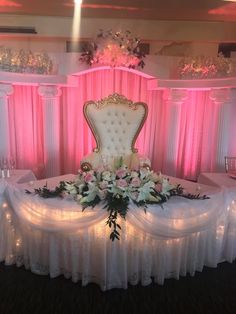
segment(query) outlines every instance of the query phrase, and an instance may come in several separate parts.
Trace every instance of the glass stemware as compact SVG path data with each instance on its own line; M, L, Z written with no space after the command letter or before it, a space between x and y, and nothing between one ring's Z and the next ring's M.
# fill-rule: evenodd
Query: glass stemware
M14 175L15 163L16 165L15 159L12 157L2 157L1 156L0 161L1 177L4 178L8 177L9 179L10 175Z
M8 173L7 174L8 166L8 159L4 157L2 157L1 160L1 177L4 178L6 177Z
M3 157L2 161L3 165L3 169L6 170L7 170L8 166L8 159L4 157Z
M0 158L0 162L1 174L1 178L5 178L5 176L3 164L3 158Z
M13 174L14 176L14 171L16 164L15 159L11 156L9 159L9 164L12 176Z

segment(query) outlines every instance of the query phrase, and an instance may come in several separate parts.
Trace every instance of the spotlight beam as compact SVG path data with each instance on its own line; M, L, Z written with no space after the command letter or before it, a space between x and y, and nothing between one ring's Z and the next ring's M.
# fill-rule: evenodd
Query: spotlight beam
M81 13L81 8L82 0L74 0L74 14L73 18L72 35L72 46L74 46L74 49L72 50L76 51L76 48L78 44L80 35L80 31Z

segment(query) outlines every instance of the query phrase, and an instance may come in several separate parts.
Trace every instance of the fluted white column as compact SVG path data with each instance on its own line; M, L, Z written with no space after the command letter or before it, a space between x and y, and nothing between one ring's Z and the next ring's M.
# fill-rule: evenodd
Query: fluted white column
M8 108L8 96L12 94L13 93L13 89L12 85L8 84L0 84L0 135L0 156L5 156L5 157L9 156L9 150L10 146L9 142L10 140L9 129Z
M44 151L45 173L46 177L51 177L60 175L60 138L59 134L60 130L59 104L59 98L61 95L61 91L59 87L50 85L46 86L47 85L38 87L38 93L42 98L44 106Z
M163 171L169 175L176 176L176 168L178 152L179 133L180 127L180 123L181 105L187 98L187 91L182 89L172 89L168 95L168 97L165 104L169 106L168 127L167 131L168 133L168 142L166 154L166 159L165 166Z
M227 155L229 139L230 133L228 129L230 125L230 109L232 98L233 98L230 89L212 89L210 94L210 98L218 108L218 125L216 137L217 137L216 158L215 163L216 161L216 165L217 170L224 170L224 157Z

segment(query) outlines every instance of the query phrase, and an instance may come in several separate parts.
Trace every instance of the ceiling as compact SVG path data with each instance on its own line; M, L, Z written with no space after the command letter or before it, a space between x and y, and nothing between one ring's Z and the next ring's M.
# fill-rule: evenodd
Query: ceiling
M105 18L123 18L146 19L171 20L184 20L207 21L236 21L236 1L208 0L112 0L84 0L83 2L81 11L82 17ZM9 14L21 14L47 16L73 16L74 5L73 0L40 0L36 1L28 0L0 0L0 13Z

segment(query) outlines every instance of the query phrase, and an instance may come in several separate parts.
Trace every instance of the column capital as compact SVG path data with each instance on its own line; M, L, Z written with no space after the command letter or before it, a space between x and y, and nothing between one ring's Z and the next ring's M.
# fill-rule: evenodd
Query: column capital
M14 89L12 85L10 84L8 84L0 83L0 98L5 98L13 93Z
M210 93L210 99L216 103L217 104L222 104L228 101L230 97L230 89L226 88L224 89L220 88L222 89L212 89Z
M42 97L46 99L53 99L62 95L60 94L62 93L60 87L55 85L40 85L38 88L38 94Z
M231 102L235 103L236 99L236 88L231 88L229 93L229 97Z
M188 94L186 89L171 89L167 96L166 100L171 103L177 104L181 104L188 98Z

